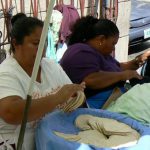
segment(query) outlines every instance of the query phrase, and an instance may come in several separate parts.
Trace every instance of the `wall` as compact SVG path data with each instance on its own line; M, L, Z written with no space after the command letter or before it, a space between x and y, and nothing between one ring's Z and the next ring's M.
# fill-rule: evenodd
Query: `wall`
M131 1L129 0L119 0L118 8L119 6L118 14L117 25L120 31L120 36L117 46L116 44L116 49L115 56L118 61L126 61L128 57L128 47L129 35L128 37L129 29L129 21L131 6ZM38 17L43 20L44 20L46 13L46 0L39 0L40 4L38 8L39 8L40 13L38 13ZM32 13L31 8L31 0L25 0L25 11L27 14ZM85 0L85 4L84 15L89 14L90 10L89 6L91 5L91 0ZM13 9L13 14L15 14L18 12L20 12L20 0L16 0L17 5L18 6ZM74 0L74 4L75 6L78 10L79 14L81 14L80 7L80 5L79 0ZM3 30L4 26L4 20L2 19L0 19L0 27L1 31ZM70 4L70 0L64 0L65 5L66 4ZM17 6L15 4L15 0L12 0L12 1L13 6ZM0 10L2 7L0 2L0 4ZM98 13L99 11L99 6L98 8ZM5 3L5 0L2 1ZM94 11L96 11L95 9ZM95 8L96 10L96 7Z
M118 14L117 25L119 29L120 33L120 37L117 45L116 46L116 50L115 55L117 60L121 62L129 60L128 59L128 48L129 40L129 36L130 16L131 6L131 2L130 0L122 1L124 0L119 0L118 8L119 6L118 12L119 10Z

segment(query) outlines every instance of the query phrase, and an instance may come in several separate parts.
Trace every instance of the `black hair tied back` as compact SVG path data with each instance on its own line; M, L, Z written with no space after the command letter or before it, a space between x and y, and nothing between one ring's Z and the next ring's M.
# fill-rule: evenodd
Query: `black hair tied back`
M43 21L42 21L37 18L31 17L27 17L26 15L20 14L18 15L17 13L17 15L13 17L11 21L12 21L12 26L13 24L11 32L11 44L12 52L14 53L15 51L12 41L14 38L16 42L16 44L22 44L24 40L25 35L26 36L29 36L35 29L36 27L40 27L42 28L44 24Z
M12 27L13 26L15 22L19 19L24 18L22 17L27 17L26 14L22 13L18 13L12 17L11 22Z
M106 38L111 36L118 35L119 35L119 31L115 23L114 24L111 20L105 19L98 19L92 16L87 16L79 19L74 25L72 29L72 34L70 35L68 45L71 45L77 43L82 43L86 42L91 39L94 38L99 35L104 35Z
M93 33L93 29L94 23L95 25L98 21L98 19L91 16L85 16L87 17L82 17L82 18L77 20L75 24L73 26L71 32L72 30L72 34L70 35L68 45L71 45L77 43L83 43L85 42L94 36Z

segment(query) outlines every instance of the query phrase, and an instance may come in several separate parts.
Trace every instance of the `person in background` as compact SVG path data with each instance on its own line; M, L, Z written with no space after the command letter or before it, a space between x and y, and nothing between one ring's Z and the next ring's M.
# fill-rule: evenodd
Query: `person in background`
M125 92L124 83L125 85L126 80L135 79L142 79L142 76L138 74L136 70L145 62L150 55L150 50L132 60L127 62L119 62L111 55L114 50L115 52L115 45L117 44L119 36L119 31L116 25L111 21L107 19L98 19L91 16L87 16L80 19L73 25L72 29L72 33L69 38L68 46L69 46L62 58L60 62L61 66L70 78L73 83L79 83L83 81L86 83L86 87L85 92L87 99L87 103L89 107L98 109L103 107L103 106L112 93L117 86L122 92Z
M35 59L43 27L43 22L37 18L22 16L17 18L13 23L11 34L11 41L12 51L13 55L3 61L3 62L0 66L0 149L6 148L11 150L15 149L18 139L20 129L20 125L22 120L27 96ZM76 92L81 90L83 91L85 87L85 83L77 84L73 84L65 73L59 65L52 61L48 59L43 57L41 60L40 65L34 87L32 95L32 102L29 110L28 121L25 135L24 139L23 150L30 150L34 149L34 129L35 131L37 121L41 118L46 114L52 111L57 107L63 105L71 96L76 94ZM42 55L45 56L45 50Z

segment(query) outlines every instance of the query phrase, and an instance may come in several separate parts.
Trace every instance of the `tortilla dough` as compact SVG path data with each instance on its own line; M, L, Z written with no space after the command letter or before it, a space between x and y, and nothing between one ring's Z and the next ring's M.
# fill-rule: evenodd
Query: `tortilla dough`
M62 110L65 112L70 112L74 110L83 104L85 100L85 96L83 92L82 91L78 91L77 94L77 96L75 97L71 97L66 103L63 107Z
M63 133L55 132L55 134L65 139L70 141L74 141L82 143L84 143L92 145L99 147L117 148L124 147L128 147L136 144L140 136L138 132L127 125L123 123L117 121L113 119L103 118L98 117L90 115L81 115L77 117L75 121L75 126L79 128L81 130L77 135L73 134L67 134Z

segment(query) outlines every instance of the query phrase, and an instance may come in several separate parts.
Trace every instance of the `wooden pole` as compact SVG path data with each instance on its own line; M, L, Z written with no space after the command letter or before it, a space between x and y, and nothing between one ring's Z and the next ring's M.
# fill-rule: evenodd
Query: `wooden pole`
M46 39L49 26L49 22L51 17L53 8L54 6L55 0L51 0L51 2L49 4L46 16L44 23L44 25L41 36L39 44L37 53L34 65L32 74L29 87L26 103L26 104L25 108L22 122L20 131L17 145L17 150L22 150L22 148L24 137L26 126L27 121L28 117L29 110L31 103L32 96L30 95L32 95L34 83L37 77L37 75L39 68L40 63L42 56L43 51L45 42Z

